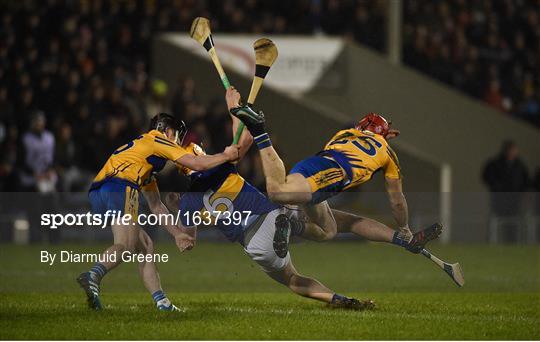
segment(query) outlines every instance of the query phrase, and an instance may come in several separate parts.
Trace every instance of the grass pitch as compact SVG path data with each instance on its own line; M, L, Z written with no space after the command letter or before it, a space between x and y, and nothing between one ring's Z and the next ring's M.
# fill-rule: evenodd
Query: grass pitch
M90 265L58 264L48 266L39 262L39 250L55 251L64 250L99 252L104 246L67 245L55 247L34 246L30 247L0 246L0 339L414 339L540 339L540 251L539 247L475 246L433 246L432 251L446 261L462 263L467 283L464 288L457 288L445 274L428 260L391 246L348 242L318 244L312 243L296 244L291 247L294 262L300 272L313 276L340 293L374 299L379 307L372 312L354 312L328 309L324 304L296 296L269 278L246 256L239 245L202 243L189 253L178 254L172 245L158 244L158 253L169 253L170 262L158 265L165 291L175 304L186 310L182 313L160 313L155 310L150 295L146 293L138 277L135 265L123 265L105 277L102 288L102 300L106 308L101 313L86 310L83 294L73 279Z

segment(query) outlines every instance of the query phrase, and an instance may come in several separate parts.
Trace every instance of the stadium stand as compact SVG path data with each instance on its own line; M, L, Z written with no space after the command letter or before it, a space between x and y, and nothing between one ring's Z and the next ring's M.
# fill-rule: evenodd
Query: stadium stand
M491 106L511 115L524 119L538 126L540 125L540 74L538 68L540 60L540 3L536 1L439 1L438 2L409 0L404 2L404 62L409 65L441 81L456 87L471 96L482 100Z
M302 0L293 2L259 1L65 1L49 0L44 3L39 1L3 2L0 29L0 179L0 190L21 190L19 173L28 168L24 161L24 151L18 143L28 129L32 116L44 112L48 128L56 139L54 168L60 178L60 190L79 190L112 150L146 128L149 114L162 110L171 110L181 116L192 128L189 140L202 142L209 151L220 149L230 138L214 130L228 120L221 98L207 104L197 100L196 83L190 78L182 75L173 89L149 75L151 37L155 33L169 31L186 31L193 17L200 15L210 17L216 31L285 34L318 34L341 35L380 51L385 51L385 1L318 1ZM404 2L404 62L501 110L539 125L539 74L535 67L540 59L540 25L538 1L507 1L495 4L488 1L448 1L428 2L408 0ZM257 178L254 163L243 163L243 173L259 186L263 181ZM445 22L435 30L433 23ZM202 136L214 138L202 141Z

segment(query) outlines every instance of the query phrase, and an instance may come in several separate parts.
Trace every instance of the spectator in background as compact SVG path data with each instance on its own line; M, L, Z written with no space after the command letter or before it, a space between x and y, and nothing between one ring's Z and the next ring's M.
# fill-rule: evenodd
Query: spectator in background
M492 107L501 111L504 111L503 102L503 96L500 91L500 85L498 81L496 80L492 80L489 84L488 88L484 96L484 101L489 105Z
M58 190L66 192L75 191L85 191L91 182L92 176L89 172L86 172L80 168L81 163L80 159L84 157L72 137L72 126L67 122L63 122L58 129L55 153L55 170L57 171L59 178Z
M492 219L502 222L504 238L505 242L515 242L517 235L516 230L518 217L522 208L523 192L527 191L529 186L529 180L527 168L520 158L517 145L512 141L507 141L503 143L500 153L495 157L487 162L484 168L482 178L491 193L491 211Z
M44 232L41 228L41 221L40 217L42 213L51 213L54 209L54 192L56 192L57 174L54 168L55 139L52 133L45 129L46 121L44 112L38 111L31 115L29 131L25 132L22 139L23 155L21 159L23 164L21 170L20 176L22 189L26 191L22 198L28 211L28 218L30 225L30 242L41 242L42 233L48 234L49 242L57 242L60 234L55 230L48 229Z
M57 175L53 167L55 144L55 137L51 132L45 129L46 121L44 113L39 110L32 115L29 130L25 132L22 139L23 147L23 157L22 159L23 165L21 173L21 183L25 191L35 191L43 193L49 193L55 191L57 179Z

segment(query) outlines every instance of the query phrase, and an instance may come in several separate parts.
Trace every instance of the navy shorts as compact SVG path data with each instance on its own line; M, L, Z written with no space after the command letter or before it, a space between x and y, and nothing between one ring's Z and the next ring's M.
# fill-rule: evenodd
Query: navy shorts
M320 203L342 191L345 179L342 169L338 163L330 159L319 156L314 156L301 161L294 166L290 172L290 174L298 173L304 176L310 185L312 194L312 199L310 203L315 204Z
M135 219L137 218L139 209L140 195L138 188L125 181L119 180L111 179L97 185L93 185L88 195L93 213L103 215L108 211L116 211L116 213L129 214Z

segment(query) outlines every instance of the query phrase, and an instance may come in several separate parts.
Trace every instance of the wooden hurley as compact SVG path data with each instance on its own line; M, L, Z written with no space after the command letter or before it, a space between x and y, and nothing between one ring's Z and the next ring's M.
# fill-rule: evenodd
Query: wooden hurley
M264 80L268 72L278 56L278 51L276 46L270 39L262 38L254 42L253 46L255 53L255 58L256 64L255 69L255 73L248 98L248 105L253 105L258 94L262 86ZM244 124L240 123L234 137L233 143L238 143L239 140L244 128Z
M420 253L432 261L448 274L457 285L461 287L465 284L464 276L463 271L459 263L450 264L441 260L424 248Z
M217 55L217 54L212 36L210 27L210 23L208 19L202 17L198 17L193 20L190 31L190 36L200 44L204 47L209 54L214 65L217 70L223 85L226 90L230 87L230 83L226 74Z

